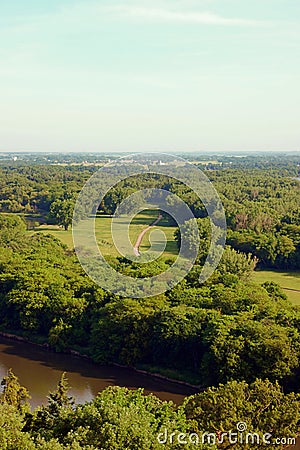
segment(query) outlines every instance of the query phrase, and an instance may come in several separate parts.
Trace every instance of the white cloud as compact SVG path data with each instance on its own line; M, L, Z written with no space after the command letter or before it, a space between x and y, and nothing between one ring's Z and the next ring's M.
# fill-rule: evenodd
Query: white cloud
M215 13L207 12L176 11L171 9L161 8L152 8L124 5L117 5L108 8L112 13L115 12L120 14L121 16L126 17L140 19L145 19L149 21L157 21L179 23L190 23L210 25L226 25L249 26L257 26L266 25L266 22L246 19L242 18L234 18L224 17Z
M152 6L149 6L149 0L139 0L138 4L135 0L127 0L127 2L110 4L106 1L101 2L93 0L75 2L71 5L60 6L47 14L37 14L20 16L16 15L9 25L0 26L0 34L8 32L18 32L29 33L33 31L45 32L49 29L59 31L76 30L85 30L98 29L101 22L107 19L112 20L128 20L171 23L214 25L227 26L264 26L272 24L268 21L258 20L252 20L248 18L234 17L226 17L220 14L213 12L199 10L199 2L204 8L204 4L210 3L211 0L198 0L198 10L192 0L172 0L172 2L156 0L152 2Z

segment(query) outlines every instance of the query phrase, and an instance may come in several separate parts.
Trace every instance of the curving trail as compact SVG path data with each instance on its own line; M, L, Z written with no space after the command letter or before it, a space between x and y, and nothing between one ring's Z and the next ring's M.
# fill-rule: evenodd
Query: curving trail
M294 292L300 293L300 290L298 289L286 288L284 287L281 289L289 291Z
M141 243L143 238L147 231L156 225L162 218L163 217L162 214L159 214L157 218L146 228L140 233L133 248L133 253L134 251L135 256L141 256L139 251L139 247Z

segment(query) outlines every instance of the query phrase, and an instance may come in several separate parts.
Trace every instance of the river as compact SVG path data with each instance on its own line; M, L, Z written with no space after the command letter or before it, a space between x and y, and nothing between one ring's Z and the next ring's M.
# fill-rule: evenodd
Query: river
M163 400L171 400L178 404L182 402L185 396L197 392L192 388L169 381L138 373L133 370L111 366L100 366L90 361L76 356L49 352L37 346L0 337L0 380L5 376L9 367L18 376L20 383L28 389L31 396L30 404L34 407L47 403L47 394L55 388L62 372L66 372L71 387L70 394L75 397L78 403L83 403L92 400L98 392L112 385L124 386L131 389L143 387L146 393L152 393Z

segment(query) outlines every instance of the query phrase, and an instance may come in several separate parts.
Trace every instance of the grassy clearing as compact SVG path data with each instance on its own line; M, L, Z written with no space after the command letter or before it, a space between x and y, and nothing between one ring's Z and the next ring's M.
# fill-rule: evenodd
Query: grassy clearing
M260 284L267 281L273 281L280 285L284 290L289 300L295 304L300 305L300 271L296 272L290 272L266 270L254 271L253 277L253 281ZM106 215L99 215L96 220L96 235L98 244L103 255L113 257L120 256L113 243L111 232L111 217ZM157 217L159 211L147 210L137 215L132 221L130 228L130 238L133 245L141 231L151 224ZM167 258L177 255L177 246L174 238L174 234L176 227L171 226L165 218L155 226L165 233L167 240L166 248L163 256ZM29 233L34 233L38 231L51 234L59 239L71 249L73 248L72 230L65 231L61 228L55 225L42 225L34 231L29 231ZM149 241L150 229L144 236L140 249L141 252L146 251L150 246Z
M288 272L282 271L264 270L254 271L253 280L259 284L263 283L267 281L272 281L280 285L284 290L289 300L295 304L300 305L300 271L292 271Z
M32 235L37 232L41 232L45 234L50 234L57 238L70 249L73 249L72 231L71 230L65 231L60 227L56 225L46 225L46 224L38 227L34 230L32 230L28 231L28 234Z
M115 257L120 256L113 243L113 240L111 234L111 217L107 215L99 215L96 219L96 224L95 228L97 241L102 254L105 256ZM129 234L133 246L140 232L144 230L148 226L157 218L158 212L153 210L146 210L134 217L130 225ZM170 226L167 219L164 218L154 227L159 229L165 233L167 241L166 248L164 252L164 257L171 257L177 254L177 246L174 237L174 233L177 227ZM71 229L65 232L62 228L55 225L42 225L34 231L29 231L29 233L41 232L51 234L59 239L71 249L73 248L72 232ZM152 230L150 230L145 234L140 247L141 252L146 251L150 246L149 237Z

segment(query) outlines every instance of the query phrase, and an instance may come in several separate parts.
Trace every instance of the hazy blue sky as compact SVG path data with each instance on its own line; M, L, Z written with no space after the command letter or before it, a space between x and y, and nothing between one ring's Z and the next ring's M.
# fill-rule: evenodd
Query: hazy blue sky
M300 0L119 0L78 1L74 0L0 0L0 150L75 150L115 151L180 150L299 150L300 144Z

